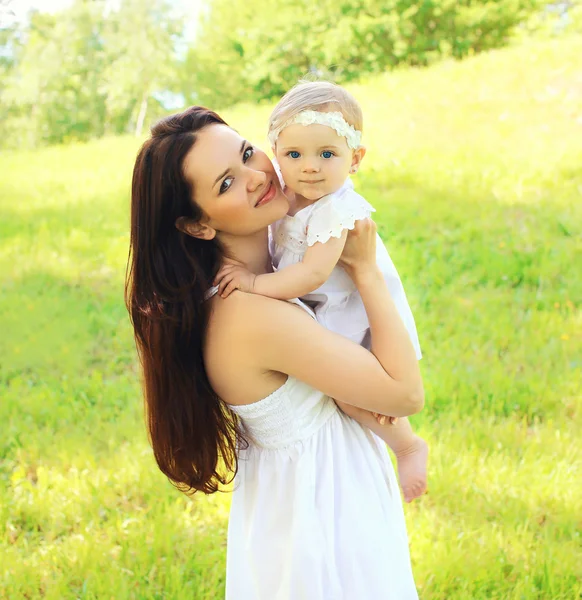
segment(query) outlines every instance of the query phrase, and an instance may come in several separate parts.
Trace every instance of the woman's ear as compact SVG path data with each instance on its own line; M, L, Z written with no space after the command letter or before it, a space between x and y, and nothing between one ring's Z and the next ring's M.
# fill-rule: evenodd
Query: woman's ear
M350 173L356 173L359 168L362 161L366 153L366 146L360 146L353 151L352 161L350 169Z
M175 225L178 230L192 237L205 240L212 240L216 235L216 230L207 225L204 224L187 217L182 216L176 219Z

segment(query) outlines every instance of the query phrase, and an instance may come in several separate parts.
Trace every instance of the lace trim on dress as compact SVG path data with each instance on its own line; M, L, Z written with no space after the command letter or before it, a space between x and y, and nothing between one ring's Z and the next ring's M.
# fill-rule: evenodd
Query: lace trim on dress
M356 221L370 217L375 210L363 197L351 190L347 190L340 198L333 198L324 206L312 214L308 224L307 237L306 242L309 247L318 242L325 243L332 237L339 238L344 230L353 230Z

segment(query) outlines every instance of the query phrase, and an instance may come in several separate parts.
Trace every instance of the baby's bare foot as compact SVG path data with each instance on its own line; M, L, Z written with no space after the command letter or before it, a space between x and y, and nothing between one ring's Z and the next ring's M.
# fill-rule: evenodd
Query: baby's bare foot
M400 483L403 491L405 501L410 502L425 493L427 488L427 471L428 447L425 441L418 436L414 436L413 442L404 449L396 453Z

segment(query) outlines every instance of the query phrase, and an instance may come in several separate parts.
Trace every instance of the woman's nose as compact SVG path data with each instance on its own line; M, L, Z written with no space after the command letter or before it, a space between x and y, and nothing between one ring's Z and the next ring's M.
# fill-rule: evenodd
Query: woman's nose
M259 187L266 182L267 176L265 172L253 169L249 169L249 173L247 183L247 188L250 192L254 192Z

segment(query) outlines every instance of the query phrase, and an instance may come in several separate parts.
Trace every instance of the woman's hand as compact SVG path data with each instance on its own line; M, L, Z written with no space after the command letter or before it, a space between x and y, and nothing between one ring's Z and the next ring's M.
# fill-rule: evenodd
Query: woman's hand
M339 261L340 265L347 271L351 278L355 280L359 276L368 272L374 272L377 270L376 261L376 235L377 229L376 225L372 219L368 218L356 221L354 229L349 231L346 243L342 254Z

